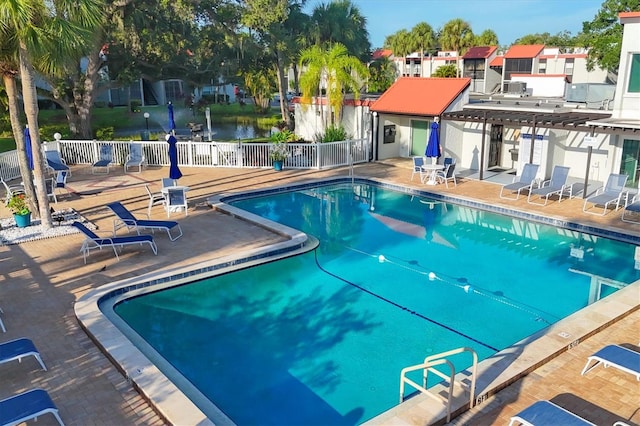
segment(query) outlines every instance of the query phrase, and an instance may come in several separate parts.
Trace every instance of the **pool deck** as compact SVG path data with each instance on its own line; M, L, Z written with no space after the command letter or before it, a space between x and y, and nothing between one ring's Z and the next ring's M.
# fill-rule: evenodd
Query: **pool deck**
M166 423L139 394L79 326L74 310L74 302L86 293L103 285L172 268L176 269L281 242L283 237L266 229L211 209L206 200L213 195L243 191L348 174L348 169L323 171L287 170L280 172L264 169L257 170L186 168L180 183L189 186L189 214L173 213L170 218L180 222L185 235L173 243L160 232L155 237L159 251L157 257L146 247L125 247L118 262L110 250L91 252L85 265L78 250L83 239L80 234L0 247L0 306L7 333L0 333L0 342L22 337L32 338L49 370L43 372L32 358L0 365L0 399L37 387L47 389L60 411L66 425L157 425ZM452 422L456 424L508 424L512 415L539 399L550 399L598 424L612 424L614 418L640 425L640 383L632 376L611 368L598 368L584 376L579 376L587 356L606 344L627 344L640 350L640 290L637 284L625 291L623 302L603 304L604 311L589 314L607 325L544 364L537 366L525 377L518 380ZM580 198L539 206L527 204L526 199L511 201L499 199L500 185L466 179L447 190L444 185L430 187L420 184L418 177L411 183L411 159L394 160L355 166L355 175L527 211L606 228L640 236L640 226L622 222L619 211L597 216L583 213ZM99 227L98 234L109 235L112 228L112 214L104 205L119 200L141 218L145 217L148 200L143 184L147 182L155 193L160 190L160 178L166 176L169 168L149 168L138 174L123 175L122 168L113 169L107 177L91 175L90 166L75 166L67 185L77 192L61 195L54 209L73 208ZM422 425L427 416L418 403L406 404L411 409L399 411L382 418L379 424ZM164 211L158 206L152 209L152 219L167 219ZM38 418L38 424L55 424L53 416L45 415ZM0 208L0 215L7 216L8 210ZM560 344L574 343L574 338Z

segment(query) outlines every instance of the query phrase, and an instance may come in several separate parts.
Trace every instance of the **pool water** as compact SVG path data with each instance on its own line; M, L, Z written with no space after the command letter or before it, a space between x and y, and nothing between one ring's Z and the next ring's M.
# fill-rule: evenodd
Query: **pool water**
M398 404L400 369L423 362L423 357L463 346L472 347L482 360L639 278L634 261L635 245L512 218L365 184L339 184L237 200L232 205L312 234L321 241L316 251L126 300L115 307L116 313L237 424L286 425L351 425L365 421ZM463 357L453 359L458 370L468 367L471 360Z

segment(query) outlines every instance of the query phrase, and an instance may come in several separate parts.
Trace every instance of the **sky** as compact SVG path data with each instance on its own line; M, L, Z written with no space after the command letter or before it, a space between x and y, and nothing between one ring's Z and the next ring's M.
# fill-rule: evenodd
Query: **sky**
M582 21L592 21L604 0L351 0L352 4L356 5L367 19L367 28L372 47L382 47L386 37L402 29L410 30L417 23L426 22L436 31L451 19L460 18L469 23L474 33L479 34L486 29L491 29L497 34L500 45L510 45L517 39L528 34L548 32L553 35L565 30L575 35L582 30ZM307 5L309 12L320 3L326 3L331 0L308 0Z

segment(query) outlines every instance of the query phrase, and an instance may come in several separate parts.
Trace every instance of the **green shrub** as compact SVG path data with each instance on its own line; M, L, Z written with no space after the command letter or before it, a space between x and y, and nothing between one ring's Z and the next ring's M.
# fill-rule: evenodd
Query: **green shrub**
M314 140L317 142L327 142L342 141L347 140L351 138L350 136L342 126L336 126L332 125L326 129L324 134L319 133L315 135Z
M41 125L39 131L40 129L40 137L41 141L55 141L54 134L59 132L62 136L62 139L70 139L72 135L69 129L68 125L60 124L56 124L52 125Z
M141 100L136 99L132 99L131 102L131 112L140 112L141 110L142 103Z
M96 130L96 139L99 140L113 140L114 135L115 131L114 127L110 126L111 127L106 127L100 128Z

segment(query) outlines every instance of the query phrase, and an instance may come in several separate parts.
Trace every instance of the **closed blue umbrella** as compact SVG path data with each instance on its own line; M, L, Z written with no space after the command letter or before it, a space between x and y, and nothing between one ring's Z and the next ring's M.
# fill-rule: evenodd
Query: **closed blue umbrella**
M173 132L176 128L176 126L174 118L174 111L173 106L171 100L168 104L168 116L169 128L169 132Z
M170 163L169 178L176 180L182 177L182 174L178 166L177 140L172 134L168 134L166 139L169 144L168 152Z
M26 153L28 165L31 170L34 168L33 163L32 142L31 141L30 134L28 126L26 126L24 132L25 153Z
M439 126L438 122L434 121L431 125L431 130L429 136L428 142L426 147L425 154L426 157L437 158L441 156L440 152L439 131L438 133Z

